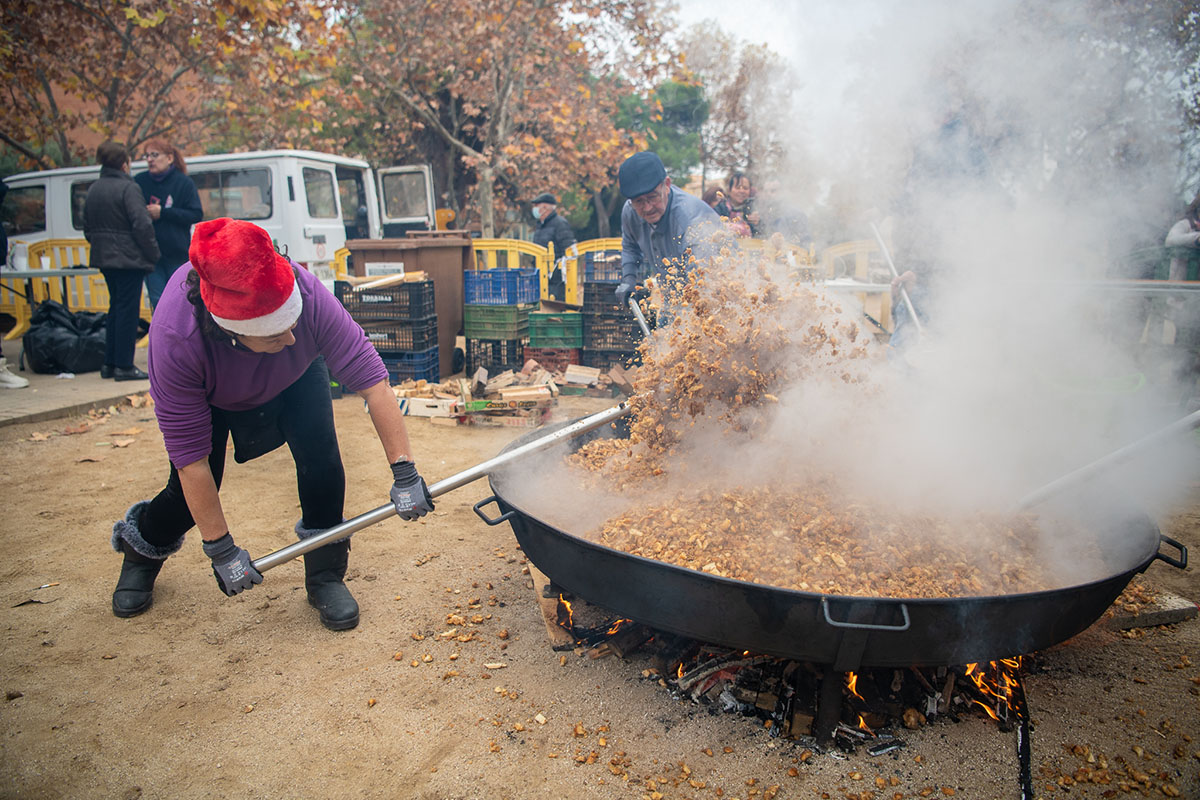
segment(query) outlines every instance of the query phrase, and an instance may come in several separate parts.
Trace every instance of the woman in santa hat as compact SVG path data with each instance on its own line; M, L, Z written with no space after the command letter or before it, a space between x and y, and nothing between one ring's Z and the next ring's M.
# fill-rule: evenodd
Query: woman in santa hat
M197 224L189 251L190 260L169 279L156 311L150 335L149 374L157 419L171 463L167 486L152 499L135 503L113 527L112 546L125 557L111 606L116 617L132 617L151 607L153 584L166 558L180 549L186 531L197 526L219 587L230 596L263 581L245 550L235 545L218 494L224 467L227 437L233 436L234 458L239 464L287 444L295 461L302 516L295 529L302 540L343 522L345 478L333 423L329 370L336 374L345 388L363 396L393 472L392 500L400 516L413 521L434 508L425 483L416 470L404 422L380 356L334 296L310 273L276 252L267 231L248 222L223 218ZM343 583L349 548L348 537L304 555L307 597L328 629L343 630L358 625L358 605Z

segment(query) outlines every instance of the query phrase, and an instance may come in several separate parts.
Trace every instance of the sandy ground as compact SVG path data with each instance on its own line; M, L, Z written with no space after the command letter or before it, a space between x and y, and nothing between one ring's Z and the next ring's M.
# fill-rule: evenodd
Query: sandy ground
M263 585L232 599L220 595L194 535L162 571L152 610L129 621L112 617L109 604L120 561L108 546L111 525L131 503L155 493L167 475L165 454L150 410L127 407L86 432L67 434L83 417L0 429L5 504L0 569L3 639L0 661L0 797L58 797L765 798L1018 797L1014 735L977 716L903 732L907 747L890 756L822 754L801 762L805 746L771 737L758 722L675 700L643 674L646 658L592 660L550 649L519 550L508 526L486 527L470 509L489 492L483 481L441 497L435 514L416 524L390 519L355 536L349 585L362 606L361 625L349 633L326 632L306 603L299 561L269 571ZM1161 787L1200 797L1200 664L1200 623L1191 622L1126 636L1097 628L1045 653L1026 686L1034 720L1033 762L1038 797L1164 796ZM223 494L234 535L256 558L290 543L298 511L290 458L282 450L249 464L229 466ZM361 402L348 398L334 402L349 481L347 515L362 513L383 503L391 477ZM422 472L431 482L491 457L519 430L438 427L418 419L409 424ZM1163 527L1193 548L1200 544L1200 489L1196 486L1187 505ZM1195 573L1154 564L1146 581L1200 600ZM1062 776L1108 761L1111 782L1059 786ZM441 640L451 613L467 616L470 641ZM608 403L572 398L557 413L572 416ZM1146 782L1111 775L1140 774Z

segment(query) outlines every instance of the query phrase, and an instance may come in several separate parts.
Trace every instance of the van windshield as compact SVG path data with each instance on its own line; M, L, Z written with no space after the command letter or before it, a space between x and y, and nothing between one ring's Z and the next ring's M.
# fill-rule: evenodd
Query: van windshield
M271 177L269 169L237 169L197 172L189 174L197 188L203 208L205 221L222 217L246 220L268 219L272 216L273 208Z
M43 185L9 188L0 207L0 219L8 236L17 236L44 232L46 228L46 204L45 200L46 190Z
M421 172L386 173L382 177L382 183L386 217L392 219L425 218L430 216L427 197L425 177Z

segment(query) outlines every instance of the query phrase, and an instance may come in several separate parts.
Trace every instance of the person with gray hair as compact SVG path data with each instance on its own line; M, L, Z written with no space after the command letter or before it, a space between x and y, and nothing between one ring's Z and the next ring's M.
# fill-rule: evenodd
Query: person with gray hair
M616 292L618 302L625 307L636 287L649 277L664 277L671 266L677 266L681 277L687 273L689 256L704 258L715 253L714 237L720 234L722 227L718 214L700 198L690 194L673 185L659 156L650 150L632 155L622 163L618 173L619 190L626 199L621 215L622 243L622 276Z

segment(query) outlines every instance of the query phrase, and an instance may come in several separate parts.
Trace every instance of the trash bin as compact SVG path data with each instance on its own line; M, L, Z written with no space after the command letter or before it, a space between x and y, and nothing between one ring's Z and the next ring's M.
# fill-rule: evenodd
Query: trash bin
M441 235L425 235L409 238L348 240L346 246L350 250L349 269L353 275L389 274L403 269L405 273L423 271L434 284L435 306L438 322L438 365L442 380L454 373L453 362L456 338L463 325L463 272L471 266L471 240L457 230Z

